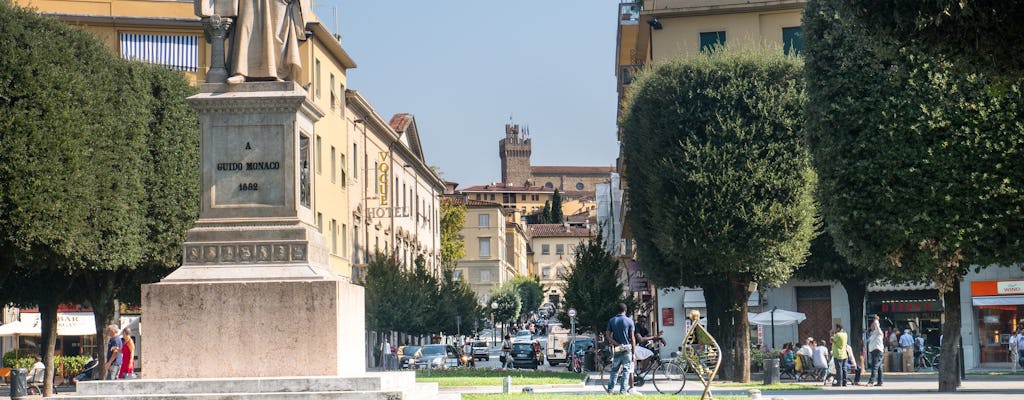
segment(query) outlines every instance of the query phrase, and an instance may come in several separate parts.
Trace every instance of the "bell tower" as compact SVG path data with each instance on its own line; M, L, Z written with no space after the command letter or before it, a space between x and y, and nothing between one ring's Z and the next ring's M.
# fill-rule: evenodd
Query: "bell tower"
M512 124L511 122L505 125L506 136L499 141L499 154L501 162L501 181L505 183L510 183L514 185L533 185L533 179L530 168L530 160L532 145L531 140L528 136L528 128L522 128L517 124Z

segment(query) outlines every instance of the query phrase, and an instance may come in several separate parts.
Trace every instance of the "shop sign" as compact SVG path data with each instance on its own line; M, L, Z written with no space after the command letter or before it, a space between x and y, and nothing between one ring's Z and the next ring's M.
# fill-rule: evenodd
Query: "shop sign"
M898 302L894 303L883 303L881 306L881 312L925 312L932 311L932 304L929 302Z
M1013 295L1024 294L1024 281L998 281L997 284L997 293L1001 295Z
M674 326L674 308L662 308L662 326Z

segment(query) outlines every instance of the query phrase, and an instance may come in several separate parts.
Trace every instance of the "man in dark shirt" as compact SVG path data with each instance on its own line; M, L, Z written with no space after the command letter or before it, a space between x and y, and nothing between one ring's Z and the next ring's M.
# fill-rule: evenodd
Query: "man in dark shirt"
M627 309L626 305L619 303L619 314L611 318L608 323L605 334L607 340L612 347L613 352L611 370L608 381L605 387L606 392L611 393L619 376L621 370L622 375L620 382L619 394L636 394L635 389L631 388L627 392L626 385L633 372L633 365L635 350L635 327L633 321L626 315Z
M120 352L122 345L121 337L118 334L118 328L112 324L107 327L107 333L110 338L107 344L107 360L105 366L105 380L117 380L121 364L121 356Z

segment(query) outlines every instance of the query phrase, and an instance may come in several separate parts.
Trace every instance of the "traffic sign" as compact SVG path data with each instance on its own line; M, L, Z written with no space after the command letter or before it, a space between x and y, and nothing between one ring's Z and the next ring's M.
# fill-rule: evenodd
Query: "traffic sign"
M575 308L570 308L568 311L568 316L572 318L575 318L577 314L577 312Z

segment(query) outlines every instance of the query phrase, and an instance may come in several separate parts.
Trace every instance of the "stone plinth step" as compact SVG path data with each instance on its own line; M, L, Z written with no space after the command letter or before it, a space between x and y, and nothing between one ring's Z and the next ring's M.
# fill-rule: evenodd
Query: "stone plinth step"
M401 400L406 398L401 391L346 391L344 392L289 392L267 393L200 393L174 394L92 395L74 396L73 399L104 400L179 400L186 399L209 400L271 400L275 399L294 400L346 400L355 399L378 400ZM49 399L65 399L68 397L54 398Z
M88 381L80 382L77 389L77 394L82 396L93 395L174 394L203 393L207 394L224 393L336 392L349 391L377 391L409 388L416 384L414 372L374 373L356 377L276 377L230 378L162 379L150 379L107 381Z

